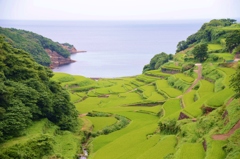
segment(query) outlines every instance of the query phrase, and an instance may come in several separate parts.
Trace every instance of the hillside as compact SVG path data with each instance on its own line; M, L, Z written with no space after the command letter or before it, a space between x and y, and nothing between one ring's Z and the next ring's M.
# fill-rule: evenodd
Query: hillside
M64 113L62 121L56 125L49 121L52 118L41 118L41 120L34 120L32 125L25 129L19 137L15 137L10 140L6 139L0 145L1 150L0 157L20 158L29 149L33 150L37 142L39 151L31 151L32 155L36 154L45 158L76 158L82 156L91 159L153 159L157 158L164 159L240 159L240 153L240 103L239 99L240 95L239 83L240 75L240 63L236 57L239 47L238 24L230 20L231 25L227 23L224 29L231 30L229 34L223 35L216 41L206 41L206 39L196 41L174 55L163 53L154 56L149 65L145 67L144 73L139 76L107 79L92 79L81 76L76 76L63 73L55 73L51 80L55 84L59 83L71 95L68 99L67 94L63 89L52 91L59 96L51 96L47 103L55 100L60 107L64 100L58 99L63 97L74 104L78 112L78 120L82 125L75 128L75 132L66 131L61 124L65 124L68 120ZM0 65L4 66L11 63L4 60L7 53L0 57L3 61ZM218 42L224 37L227 45L222 47ZM62 113L65 107L55 109L56 113ZM13 50L17 53L16 49L11 48L4 42L3 46L7 46L8 50ZM206 53L202 59L196 53ZM9 99L7 95L3 90L4 99ZM226 47L233 46L231 41L236 34L233 47ZM222 22L229 22L229 20L218 20ZM40 144L39 141L50 141ZM214 59L213 54L219 58ZM75 112L70 103L71 110ZM5 71L3 77L7 77ZM11 89L17 88L13 85ZM223 28L219 25L218 29Z
M0 35L4 36L6 41L16 48L21 49L25 51L30 53L34 60L36 60L39 64L53 68L74 62L74 61L69 58L70 54L72 53L76 53L78 52L74 46L67 43L62 44L55 42L52 41L52 40L32 32L27 31L23 30L13 29L15 28L8 29L10 28L4 28L0 27Z
M169 58L166 53L157 54L151 59L150 63L144 66L143 71L144 72L151 70L156 70L160 69L166 71L170 67L171 70L175 69L175 71L179 70L183 64L185 69L189 69L195 63L199 62L199 56L203 56L202 62L207 59L210 62L219 62L230 61L234 59L234 56L239 56L240 50L240 24L235 22L237 21L233 19L221 19L217 20L215 19L203 24L199 31L191 35L185 40L180 41L177 46L176 55L175 53L174 59L170 53ZM196 55L198 47L206 45L206 51L200 50L200 55ZM177 61L177 65L169 65L171 66L163 65L171 60ZM205 56L201 53L206 52Z
M53 81L50 79L53 75L52 71L45 67L38 64L31 58L30 54L22 50L14 48L12 46L5 42L4 38L0 36L0 150L0 158L20 158L40 158L45 155L53 153L53 141L48 129L52 129L52 134L61 132L62 131L72 131L76 130L78 125L77 116L78 114L74 106L70 101L69 94L58 83ZM20 139L22 138L20 145L15 142L11 142L11 140ZM34 123L41 123L42 127L36 127ZM43 131L42 133L38 134L34 131L35 129ZM32 126L35 127L33 131L34 132L28 131ZM11 148L5 147L6 144L11 146ZM28 137L24 137L25 134Z

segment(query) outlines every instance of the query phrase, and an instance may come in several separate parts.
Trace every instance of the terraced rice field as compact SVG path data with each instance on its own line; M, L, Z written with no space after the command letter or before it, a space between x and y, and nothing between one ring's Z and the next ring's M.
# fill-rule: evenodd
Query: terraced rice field
M80 118L83 124L82 130L86 131L95 132L100 131L107 127L119 122L114 116L102 117L94 117L84 116L91 111L110 113L113 115L119 115L127 118L129 123L124 127L114 131L105 135L100 135L90 138L87 142L87 147L90 154L89 159L129 159L136 158L141 159L146 158L151 159L160 158L164 159L170 157L174 154L174 158L182 159L191 158L202 159L205 157L211 159L212 154L218 154L216 157L223 158L224 154L219 147L215 146L219 143L212 142L213 147L208 149L210 150L205 152L201 143L191 143L187 142L177 146L179 139L173 134L164 134L158 133L159 129L158 122L166 120L178 120L181 111L191 118L195 118L202 115L201 107L204 105L215 107L222 106L234 94L229 87L229 76L233 74L234 70L226 68L219 68L218 71L223 75L222 82L226 88L217 92L214 91L215 84L205 80L200 80L199 87L184 94L183 92L169 85L167 78L172 75L175 78L191 85L195 79L180 73L173 75L161 73L159 70L149 71L143 75L129 78L109 79L100 79L96 81L80 76L73 76L65 74L57 73L54 78L67 88L70 93L71 100L75 105L80 114L84 114ZM190 128L197 126L189 124Z

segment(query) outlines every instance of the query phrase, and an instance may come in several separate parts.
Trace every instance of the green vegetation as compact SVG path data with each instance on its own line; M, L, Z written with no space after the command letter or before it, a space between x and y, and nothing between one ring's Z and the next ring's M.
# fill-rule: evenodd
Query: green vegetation
M0 111L0 143L4 142L10 139L24 135L26 129L32 125L36 121L45 118L58 125L60 130L76 130L78 124L77 117L78 114L74 106L70 101L69 94L58 83L51 80L53 73L49 69L38 64L31 58L29 54L21 50L14 48L4 41L3 37L0 37ZM36 158L40 158L45 155L50 154L53 152L51 137L47 135L37 136L26 142L25 145L16 145L12 147L4 153L5 157L12 157L22 155L25 159L32 155ZM22 152L17 152L17 149L22 149ZM38 149L35 148L39 145Z
M235 98L239 98L240 96L240 88L239 84L240 76L240 66L239 66L236 72L233 76L230 82L231 82L231 85L230 86L234 89L235 93L236 91Z
M151 60L149 64L145 65L143 69L143 73L147 71L152 70L159 69L161 65L162 65L170 60L172 60L173 57L170 53L169 55L163 52L162 53L155 55Z
M208 50L210 51L221 50L223 48L222 45L218 44L208 44Z
M178 44L178 53L173 56L162 53L155 56L145 68L143 74L133 77L94 80L81 76L76 76L63 73L53 73L46 68L34 62L26 52L11 47L1 38L0 61L0 150L0 158L79 158L78 154L83 154L82 149L86 149L89 154L88 159L123 159L142 158L183 159L187 158L206 159L236 159L240 157L239 141L240 133L238 123L240 119L239 99L234 99L233 97L239 98L239 63L230 61L234 58L234 54L228 54L226 45L228 36L234 31L240 29L233 19L220 19L205 23L199 31ZM194 59L195 51L205 50L206 56ZM204 63L200 66L194 66L199 60ZM234 53L240 45L233 47Z
M193 55L194 55L194 59L196 59L200 62L202 62L206 60L207 56L207 50L208 52L207 44L202 44L198 45L195 47L194 48L192 51Z
M240 31L238 30L234 30L234 32L230 34L226 37L226 47L231 53L233 49L239 45L240 45Z
M30 53L33 59L40 64L45 66L49 66L51 62L50 58L44 49L49 49L56 52L64 57L69 57L70 53L66 50L61 47L59 43L54 42L51 40L35 33L27 31L14 29L12 27L11 29L5 28L0 27L0 35L2 35L6 38L4 39L11 44L16 48L21 49L25 51Z

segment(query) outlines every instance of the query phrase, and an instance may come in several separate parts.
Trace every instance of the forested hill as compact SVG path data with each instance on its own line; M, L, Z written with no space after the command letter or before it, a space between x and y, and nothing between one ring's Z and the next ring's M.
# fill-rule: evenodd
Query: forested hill
M177 45L176 55L173 57L171 54L167 56L167 53L163 53L155 55L151 60L150 63L144 66L143 71L144 72L151 70L155 70L165 68L164 64L171 60L178 61L179 66L185 65L184 69L188 67L197 62L211 61L214 62L222 62L225 60L233 60L230 58L226 58L227 56L234 55L240 52L240 23L238 23L233 19L214 19L207 23L204 23L200 29L195 33L191 35L185 40L180 41ZM180 67L173 66L176 71ZM179 71L184 71L183 69ZM168 67L170 66L165 66Z
M16 48L21 49L25 51L30 53L33 58L40 64L46 66L50 66L51 62L51 60L45 49L52 50L50 51L55 52L65 58L68 58L70 55L69 49L68 51L66 48L71 46L70 50L73 46L67 43L61 44L52 41L52 40L32 32L21 30L10 28L12 29L6 28L1 28L0 26L0 35L4 36L6 41Z
M77 123L77 112L74 106L70 101L69 95L58 83L51 80L50 79L53 75L52 71L47 68L36 63L30 56L30 54L22 50L14 48L6 42L3 37L0 37L0 143L11 138L22 135L25 129L29 127L33 121L39 120L43 118L47 118L64 130L73 130Z

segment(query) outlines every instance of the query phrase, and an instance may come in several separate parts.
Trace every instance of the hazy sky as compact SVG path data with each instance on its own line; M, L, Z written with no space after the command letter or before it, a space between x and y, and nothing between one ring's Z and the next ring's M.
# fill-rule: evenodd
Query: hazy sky
M171 19L201 19L224 18L240 18L240 0L0 0L0 19L8 19L31 20L140 20Z

